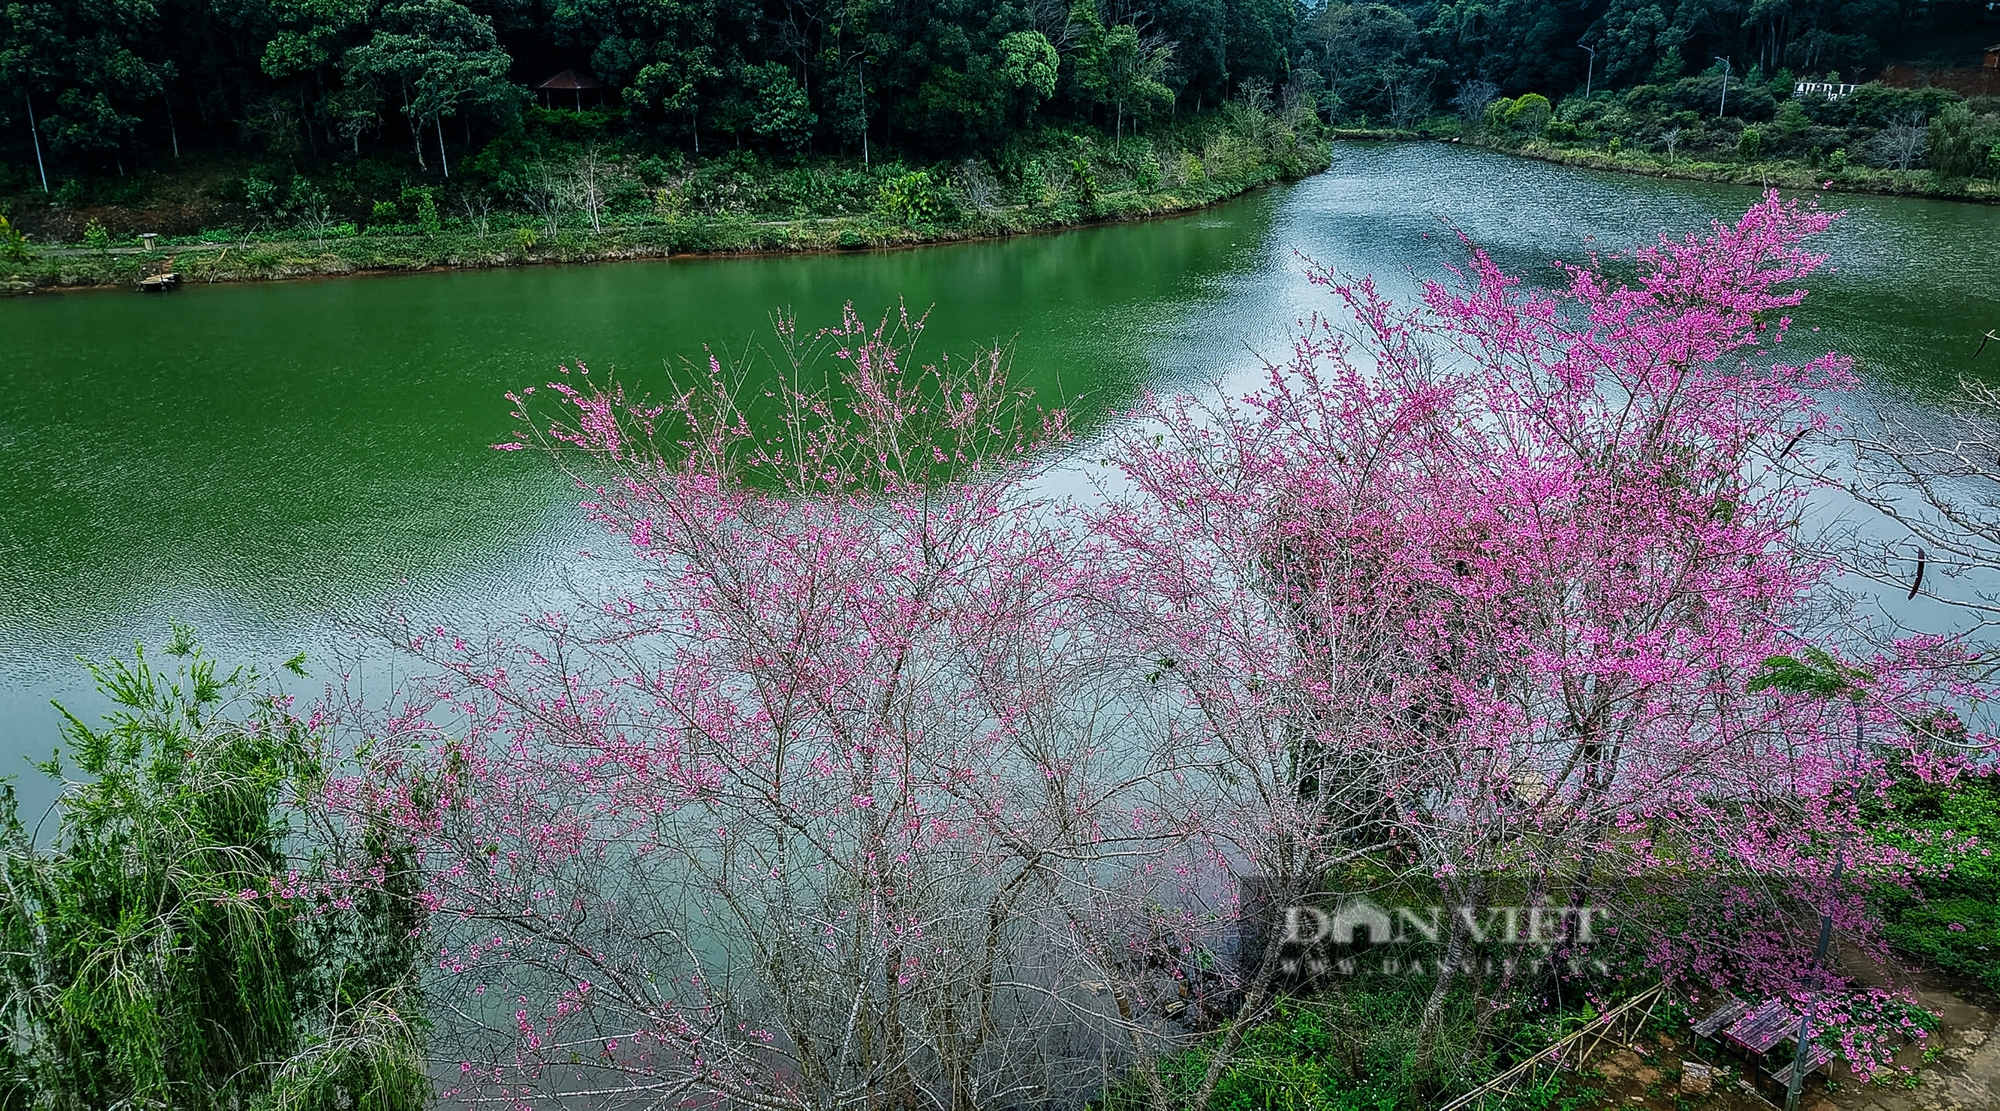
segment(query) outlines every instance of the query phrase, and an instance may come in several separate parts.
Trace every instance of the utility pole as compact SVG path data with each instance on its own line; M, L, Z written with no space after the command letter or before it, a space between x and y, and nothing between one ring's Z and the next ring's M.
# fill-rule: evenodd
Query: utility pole
M28 113L40 177L45 194L49 192L45 166L39 140L39 134L32 106L32 93L26 95Z
M1590 98L1594 76L1594 63L1596 51L1594 47L1588 46L1581 39L1577 44L1579 48L1589 52L1589 61L1587 71L1586 91L1585 96L1586 100Z
M1718 119L1722 117L1726 110L1726 103L1729 81L1733 68L1732 64L1729 59L1718 56L1714 59L1723 66L1723 77L1721 97L1718 109Z
M1802 1088L1809 1043L1809 1015L1802 1015L1797 1033L1795 1055L1788 1082L1784 1111L1797 1111ZM1830 909L1822 913L1815 955L1815 967L1823 967L1830 940L1832 919ZM1830 882L1837 888L1844 866L1844 857L1837 856Z

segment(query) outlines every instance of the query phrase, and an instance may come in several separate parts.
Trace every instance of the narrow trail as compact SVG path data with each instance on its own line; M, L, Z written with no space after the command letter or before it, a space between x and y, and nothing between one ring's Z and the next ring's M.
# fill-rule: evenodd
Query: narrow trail
M1896 1062L1915 1071L1905 1080L1892 1080L1860 1087L1849 1080L1841 1089L1804 1102L1805 1111L2000 1111L2000 1004L1932 973L1904 969L1898 971L1896 979L1914 990L1920 1005L1941 1017L1940 1032L1922 1044L1905 1049Z

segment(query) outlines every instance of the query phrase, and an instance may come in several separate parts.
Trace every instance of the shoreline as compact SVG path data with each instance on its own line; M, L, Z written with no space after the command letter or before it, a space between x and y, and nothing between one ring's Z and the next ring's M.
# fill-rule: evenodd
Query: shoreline
M1270 185L1305 179L1328 168L1316 160L1304 175L1288 176L1267 162L1257 174L1173 191L1105 193L1090 209L1017 205L991 209L955 225L897 225L871 215L762 220L728 216L610 225L596 233L564 228L550 241L521 236L518 228L441 232L431 235L359 235L315 241L310 237L140 248L122 247L103 252L74 247L55 248L0 271L0 296L138 289L138 280L174 259L181 286L687 258L753 257L900 250L1046 234L1099 225L1175 218L1241 198Z
M1607 151L1563 148L1538 140L1518 145L1426 130L1339 128L1324 133L1326 161L1314 159L1303 174L1287 175L1269 161L1241 178L1186 183L1175 191L1105 193L1087 209L1072 204L998 206L951 225L902 225L873 214L763 219L731 214L606 225L599 233L565 227L547 242L517 226L476 232L457 228L424 235L366 233L317 240L304 236L162 246L152 251L127 246L100 252L70 245L36 253L28 262L0 265L0 296L137 289L139 279L173 260L182 285L235 283L687 258L751 257L898 250L1054 233L1099 225L1175 218L1231 201L1273 184L1302 180L1327 169L1336 142L1435 142L1568 167L1631 176L1813 192L1949 201L1985 206L2000 205L2000 184L1979 183L1979 192L1937 190L1926 171L1851 171L1839 176L1798 163L1729 164L1612 156Z
M1333 129L1329 134L1330 139L1352 141L1431 142L1460 145L1501 155L1626 176L1703 182L1795 191L1957 202L1980 206L2000 205L2000 184L1976 178L1967 181L1981 186L1980 191L1938 189L1928 171L1852 170L1837 172L1796 162L1716 163L1686 160L1665 164L1646 154L1644 163L1629 157L1615 157L1603 150L1563 148L1538 140L1519 145L1485 141L1481 137L1395 129Z

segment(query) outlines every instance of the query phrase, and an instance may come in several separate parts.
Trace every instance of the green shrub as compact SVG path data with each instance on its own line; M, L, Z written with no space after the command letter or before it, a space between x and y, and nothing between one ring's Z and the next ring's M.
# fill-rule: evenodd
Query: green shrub
M1538 93L1528 93L1514 100L1506 110L1505 121L1508 128L1515 132L1532 136L1542 134L1547 127L1553 114L1553 107L1546 97Z
M1928 783L1908 772L1900 773L1889 794L1891 820L1883 826L1900 831L1882 838L1919 858L1933 873L1915 893L1892 888L1878 893L1886 923L1884 934L1894 946L1949 972L1976 980L1989 990L2000 990L2000 847L2000 784L2000 772L1981 775L1962 775L1953 783Z
M108 252L110 245L110 238L108 232L97 218L93 217L87 221L83 234L84 244L92 250L100 252Z
M945 212L948 200L944 181L927 171L919 170L905 173L891 179L879 188L877 200L878 208L885 214L908 226L934 222Z
M1086 155L1079 154L1070 159L1068 165L1077 203L1086 208L1095 204L1099 196L1099 187L1089 159Z
M1745 128L1738 137L1737 148L1739 154L1744 160L1753 161L1758 158L1761 150L1761 135L1757 128Z
M242 179L238 187L244 204L254 212L264 215L275 215L279 207L279 190L277 185L256 174L251 174Z
M1162 174L1162 167L1157 157L1150 150L1141 161L1134 174L1134 184L1140 191L1150 193L1158 188Z
M27 245L27 237L4 216L0 214L0 260L17 263L25 263L31 261L32 255Z
M289 817L325 777L310 732L279 707L259 674L241 668L223 674L177 626L165 671L144 657L89 668L113 709L95 729L65 713L61 748L37 767L62 785L55 834L43 842L21 821L12 784L0 788L0 849L8 882L0 906L0 1004L7 1008L11 1037L0 1049L14 1098L37 1107L167 1107L205 1111L259 1105L272 1094L298 1108L390 1111L427 1105L431 1091L418 1039L413 979L420 914L411 855L399 840L371 828L347 857L325 840L316 859L299 857ZM342 909L331 894L297 890L297 878L356 858L383 864L385 880ZM65 760L81 775L66 780Z
M1845 148L1835 148L1828 157L1828 167L1835 173L1843 172L1848 168L1850 159Z
M1658 85L1642 84L1629 89L1624 95L1625 106L1628 111L1640 116L1650 116L1658 114L1665 104L1666 89Z
M1944 106L1930 122L1926 138L1926 158L1928 164L1940 179L1956 180L1968 177L1980 169L1980 159L1974 143L1974 121L1971 113L1962 102Z
M434 198L428 190L419 192L415 207L416 223L424 235L437 235L441 229L441 221Z
M1798 101L1788 100L1779 107L1772 122L1772 130L1783 141L1794 142L1809 131L1812 125L1804 108Z
M1849 95L1838 100L1823 102L1813 114L1823 121L1855 126L1882 127L1913 114L1929 117L1934 116L1953 103L1962 104L1962 99L1957 93L1941 88L1904 89L1887 87L1874 81L1862 85Z

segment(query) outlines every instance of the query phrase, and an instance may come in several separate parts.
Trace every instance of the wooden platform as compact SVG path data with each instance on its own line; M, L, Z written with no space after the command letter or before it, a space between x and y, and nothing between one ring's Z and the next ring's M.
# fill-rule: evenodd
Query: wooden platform
M162 292L175 288L178 283L178 274L173 272L167 272L142 278L138 283L141 290L145 292Z

